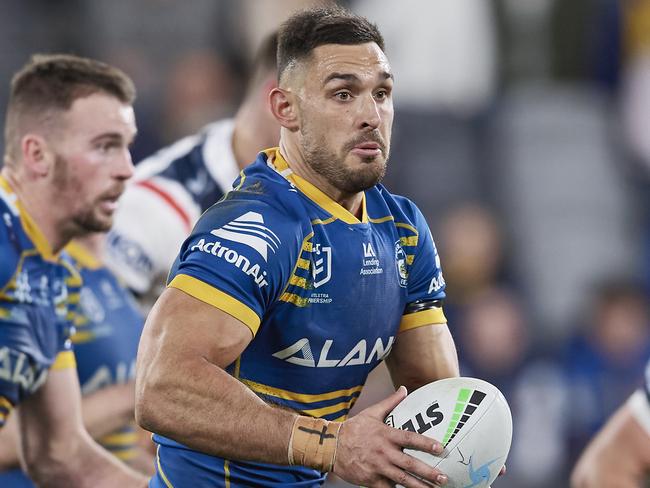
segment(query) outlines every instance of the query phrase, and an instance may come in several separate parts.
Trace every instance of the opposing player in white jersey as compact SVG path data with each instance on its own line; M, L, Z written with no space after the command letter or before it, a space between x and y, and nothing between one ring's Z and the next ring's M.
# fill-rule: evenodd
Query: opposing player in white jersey
M636 391L628 400L610 419L590 443L582 454L572 474L571 483L572 488L594 488L601 487L638 488L647 479L650 472L650 361L645 371L645 387Z
M197 134L186 137L146 158L136 166L135 176L123 196L107 241L105 260L107 266L137 294L144 303L157 297L180 246L201 214L225 194L244 167L254 160L259 150L276 145L279 138L279 126L268 108L268 94L276 85L276 33L265 39L256 54L248 87L243 101L234 118L221 120L210 124Z

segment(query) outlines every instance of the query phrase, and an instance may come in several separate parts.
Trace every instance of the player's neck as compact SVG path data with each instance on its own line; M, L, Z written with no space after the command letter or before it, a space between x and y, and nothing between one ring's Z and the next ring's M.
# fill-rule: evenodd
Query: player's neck
M73 237L66 232L63 219L57 214L56 196L51 193L51 186L39 185L37 181L27 181L28 176L5 167L1 171L2 176L6 179L23 207L45 238L54 254L58 253L69 241Z
M297 145L287 144L282 139L280 142L280 151L282 155L294 174L299 176L313 185L361 221L362 213L363 192L350 194L339 189L333 185L325 178L321 175L313 170L311 166L307 163L303 153Z
M104 250L106 239L106 233L100 232L96 232L98 233L93 233L76 238L75 237L75 241L81 246L97 260L101 260Z
M255 160L258 151L264 148L256 146L256 139L249 127L236 121L231 143L235 160L240 170L243 169Z
M243 102L235 117L235 126L232 138L232 146L235 159L240 169L243 169L255 160L259 152L263 150L277 145L279 137L275 121L271 119L268 108L258 100L252 98Z

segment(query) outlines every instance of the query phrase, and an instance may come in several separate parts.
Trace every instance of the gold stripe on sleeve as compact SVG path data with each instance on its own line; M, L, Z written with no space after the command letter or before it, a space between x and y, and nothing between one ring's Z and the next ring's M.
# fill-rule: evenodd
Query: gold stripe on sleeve
M435 308L409 314L403 315L398 332L402 332L411 329L427 325L432 325L445 324L447 321L442 308Z
M51 365L51 370L62 370L76 367L76 362L75 357L73 351L62 351L57 355L55 360L52 366Z
M258 330L261 322L260 317L249 307L237 299L202 281L188 275L178 274L171 282L168 286L178 289L193 297L217 308L239 320L243 323L250 329L254 337Z
M4 408L10 411L11 410L13 409L13 405L11 404L9 400L8 400L4 397L0 396L0 407Z

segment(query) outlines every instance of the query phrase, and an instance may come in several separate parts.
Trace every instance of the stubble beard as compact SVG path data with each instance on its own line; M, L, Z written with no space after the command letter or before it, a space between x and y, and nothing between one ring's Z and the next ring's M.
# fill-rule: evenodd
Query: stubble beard
M97 232L107 232L112 227L112 217L102 218L97 215L97 201L84 207L72 214L68 220L68 233L73 237L78 237ZM75 199L80 194L84 183L75 176L71 174L68 161L60 155L56 155L53 178L52 181L57 193L66 202Z
M384 177L386 170L388 158L388 149L378 132L369 133L363 136L359 136L345 144L340 155L328 148L324 137L316 137L308 128L304 126L301 130L302 140L302 149L306 159L306 163L310 166L312 170L324 178L328 183L344 193L351 195L364 191L378 184ZM381 156L366 158L362 158L363 164L361 168L352 169L346 166L345 159L350 150L363 141L371 141L378 142L381 147Z

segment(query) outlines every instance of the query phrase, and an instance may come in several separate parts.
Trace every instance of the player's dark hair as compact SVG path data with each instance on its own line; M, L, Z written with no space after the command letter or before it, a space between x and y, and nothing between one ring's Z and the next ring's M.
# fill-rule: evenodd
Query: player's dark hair
M326 44L334 44L353 45L374 42L384 51L384 40L376 25L366 19L340 7L319 7L298 12L285 21L280 28L278 36L277 67L278 65L278 80L287 68L294 63L306 59L316 47Z
M132 104L135 98L135 88L131 79L119 69L99 61L67 54L35 54L12 78L5 125L5 147L9 148L16 131L19 117L32 115L43 116L54 111L67 111L75 100L99 92L103 92L116 98L126 104Z

